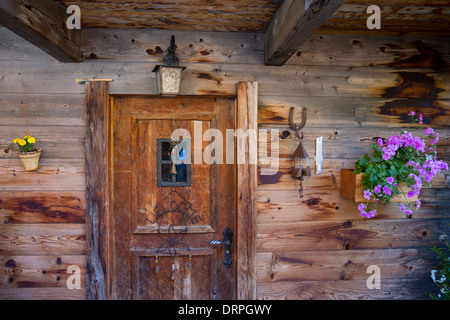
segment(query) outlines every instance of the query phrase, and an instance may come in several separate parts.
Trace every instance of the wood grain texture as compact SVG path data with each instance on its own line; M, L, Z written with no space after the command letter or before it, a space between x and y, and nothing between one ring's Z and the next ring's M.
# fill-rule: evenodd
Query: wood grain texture
M85 173L84 166L78 161L69 161L66 163L64 158L57 161L46 161L40 162L40 167L32 175L24 169L22 164L18 163L15 158L10 161L2 161L1 167L3 178L3 183L0 188L3 191L47 191L83 191L85 184ZM12 157L18 155L11 152L14 156L7 154ZM44 156L48 157L48 153Z
M193 1L177 0L152 2L140 0L127 1L103 0L94 3L81 0L60 0L65 6L78 5L84 13L82 23L82 28L118 28L131 30L135 29L186 30L201 32L206 31L241 31L262 33L267 31L279 8L283 2L279 0L265 1L242 0L237 3L233 1ZM321 34L345 34L377 36L381 35L396 36L437 37L449 37L448 27L449 19L448 1L443 0L429 1L392 1L388 3L381 1L352 0L344 2L325 22L317 32ZM368 30L366 22L370 15L366 11L369 5L378 5L381 10L382 28L378 30Z
M307 251L285 252L270 252L258 253L258 282L263 283L269 283L273 284L286 282L319 281L339 281L364 280L368 278L367 268L372 265L380 266L383 280L407 278L428 277L430 268L436 266L434 255L429 249L413 249L362 250L334 251Z
M0 8L0 23L60 61L65 62L79 62L81 58L80 40L81 30L77 29L68 29L66 23L67 17L64 9L56 3L52 1L32 0L17 1L15 0L6 0L1 3Z
M13 223L85 223L85 199L83 190L77 193L73 192L53 192L33 191L19 194L16 192L7 191L9 192L0 192L0 220L2 224Z
M0 229L2 236L0 240L0 256L11 255L35 255L39 252L39 255L53 255L57 254L66 255L70 254L81 255L86 254L86 232L84 224L69 224L56 223L52 224L4 224L0 225Z
M87 272L87 298L103 300L107 298L107 272L109 263L108 256L108 218L109 198L108 194L109 190L108 179L108 144L109 142L107 128L108 115L107 113L108 107L107 82L104 81L86 82L86 137L85 144L86 178L86 216Z
M164 98L157 96L122 96L113 98L113 128L114 148L113 153L114 197L114 254L115 258L114 299L218 299L235 299L236 251L239 242L236 233L231 248L232 263L229 269L224 264L224 246L210 246L209 240L223 238L222 232L227 227L236 232L236 211L235 170L233 165L223 165L211 164L208 149L211 139L203 136L210 129L217 129L224 132L235 127L235 98L196 97L180 97ZM158 165L157 150L158 139L170 138L174 129L186 129L191 137L191 165L190 186L158 187L156 169ZM187 210L186 215L176 209L180 205L190 206L196 213ZM202 139L201 144L195 143L194 138L198 134ZM178 242L169 244L169 236ZM202 161L195 159L198 152ZM174 232L184 232L181 237Z
M415 280L413 284L409 279L384 279L381 289L377 290L368 289L366 284L366 280L334 281L301 281L297 282L293 281L280 283L263 283L258 286L258 295L261 299L268 300L407 300L411 299L418 300L423 300L428 299L428 294L424 293L434 289L434 284L427 279ZM422 290L417 290L418 285Z
M62 3L66 6L73 4L80 6L83 13L82 27L106 27L134 29L139 28L148 28L178 30L184 30L235 31L264 31L267 25L271 20L273 14L281 2L280 0L267 0L261 1L247 0L238 2L232 1L209 2L201 1L187 1L183 0L150 2L141 0L130 2L110 0L102 1L91 4L83 1L63 0Z
M449 109L448 70L450 53L447 38L439 38L440 28L431 37L407 37L420 29L405 29L405 37L391 36L395 31L345 34L348 30L315 34L281 67L263 66L264 34L174 30L180 64L187 65L182 91L187 95L237 95L239 80L258 81L258 129L279 129L280 169L272 176L263 176L257 167L257 193L253 195L257 207L256 297L283 299L424 299L434 289L426 272L429 260L428 247L438 243L437 237L442 232L448 233L450 176L448 172L439 174L431 188L424 188L420 196L423 206L408 220L396 203L381 208L373 221L361 218L355 203L340 196L340 169L353 167L358 158L370 151L370 138L395 134L408 126L408 112L414 110L424 115L425 127L430 126L440 133L439 156L449 162ZM156 94L156 85L150 69L163 58L172 30L95 29L83 28L83 62L77 65L56 63L52 58L5 28L0 28L0 201L1 234L9 237L0 245L10 256L27 256L23 269L39 270L40 258L53 257L56 252L70 256L72 247L81 256L85 255L84 225L81 220L86 200L82 198L85 186L85 148L84 87L75 83L74 78L114 78L109 89L116 94ZM291 155L298 143L288 124L289 107L295 107L294 121L300 121L300 107L308 107L308 119L304 129L306 150L313 156L316 136L324 137L324 172L304 180L304 198L299 198L299 183L290 177L292 162ZM27 129L20 103L26 107L31 131L45 146L39 170L33 174L25 173L11 141ZM2 297L24 299L68 298L85 299L85 292L71 291L58 287L1 288ZM386 7L382 1L374 0L384 11L398 15L445 14L446 1L419 1L413 6L410 1L396 0ZM373 258L387 277L380 291L368 290L365 283L363 259ZM358 16L368 7L366 2L347 0L341 9ZM130 214L130 204L115 197L115 205L124 207L123 220ZM131 185L131 176L125 169L114 177ZM128 153L117 153L113 158L119 165L125 161ZM35 283L44 286L58 281L51 277ZM119 138L116 142L126 148L128 140ZM274 268L274 281L270 280L270 270L265 268ZM277 270L271 256L283 266ZM259 146L267 146L267 141L258 139ZM314 266L306 270L302 260ZM349 250L345 250L345 240L349 240Z
M423 37L449 37L448 28L449 20L448 2L444 1L416 1L412 2L404 1L393 1L388 4L381 1L373 1L369 3L361 0L346 1L325 23L319 31L321 33L339 33L343 34L348 33L356 34L377 35L403 36L405 35ZM381 29L373 30L369 30L365 25L367 20L371 14L366 12L368 5L376 5L380 7L381 11Z
M181 87L181 94L236 96L236 85L237 81L257 81L265 95L284 97L303 97L307 96L322 97L382 97L392 99L422 99L426 101L449 98L449 94L444 88L449 79L448 73L430 70L418 71L410 69L396 70L388 68L330 66L317 66L313 68L306 66L261 67L253 64L244 69L238 64L225 64L219 67L213 64L186 64L187 69L183 73L183 81ZM110 94L156 94L156 81L150 73L151 67L146 63L116 63L98 62L93 65L85 64L77 67L51 63L43 63L36 65L33 61L10 62L0 61L0 65L4 78L2 82L4 93L19 93L24 90L29 90L29 93L79 93L83 90L74 82L74 78L82 78L92 73L114 79L110 86ZM24 74L17 73L18 64L31 71ZM55 84L52 74L66 74Z
M86 260L85 255L62 255L58 256L52 255L47 256L4 256L0 257L0 263L3 267L0 273L0 296L4 299L8 297L1 295L7 291L1 289L28 288L64 288L68 291L58 299L64 299L69 291L67 288L67 281L71 273L68 273L69 266L77 265L80 269L80 289L73 289L84 294L86 289Z
M275 14L271 23L266 31L265 40L265 56L264 61L266 65L282 66L322 25L345 1L341 0L332 0L328 1L316 0L311 1L285 0Z
M357 207L359 204L340 196L340 189L332 190L322 189L307 189L304 184L303 198L299 198L299 183L293 184L290 189L274 189L274 187L258 188L258 223L286 222L319 221L333 221L345 219L356 220L364 220L358 213ZM444 218L448 217L448 201L444 199L450 189L424 189L421 194L420 198L423 204L420 210L416 210L412 218L428 219L433 218ZM386 206L379 205L377 217L380 219L392 219L394 224L396 219L408 218L400 209L400 203L393 203Z
M86 300L86 294L85 290L72 290L65 288L47 288L14 288L0 289L0 295L6 300Z
M237 250L238 276L237 282L238 294L238 299L256 299L256 263L255 259L256 255L256 201L254 194L257 187L257 168L256 164L257 150L256 132L257 128L257 116L258 82L239 82L238 89L237 112L237 123L236 128L244 131L242 132L249 132L248 139L241 136L237 138L238 156L244 155L245 163L237 164L237 186L239 186L237 194L237 205L238 215L237 228L239 243ZM255 136L252 136L252 132L255 132ZM247 147L244 146L248 143Z
M393 221L386 219L363 220L309 221L292 223L286 222L273 222L266 224L258 224L257 248L258 252L282 250L286 252L298 250L346 250L369 249L398 248L412 247L419 248L429 248L438 241L440 235L448 230L449 218L425 219L410 219L404 218Z

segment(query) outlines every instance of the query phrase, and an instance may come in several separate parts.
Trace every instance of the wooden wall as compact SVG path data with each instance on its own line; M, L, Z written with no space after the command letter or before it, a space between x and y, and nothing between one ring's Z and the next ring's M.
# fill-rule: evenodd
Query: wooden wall
M176 36L177 52L181 64L188 67L184 73L183 95L235 95L239 80L256 80L259 84L259 127L280 129L280 171L273 176L259 176L257 232L257 294L259 299L426 299L434 287L428 275L436 260L429 248L438 241L438 236L450 229L449 175L441 174L434 185L421 193L423 207L410 219L405 218L395 203L380 211L376 219L366 220L360 217L355 203L340 197L340 168L352 168L356 159L370 151L370 138L397 134L406 124L406 114L412 109L424 113L425 122L440 131L439 154L450 161L450 105L449 76L450 48L448 39L320 35L316 35L307 43L282 67L263 67L263 33L244 33L173 32ZM67 267L72 264L82 266L83 278L85 273L84 174L84 86L75 83L76 78L114 78L109 90L113 94L156 94L155 81L150 69L162 60L172 32L146 30L83 29L83 62L79 64L60 63L4 28L0 28L0 222L0 299L69 299L85 298L85 279L81 290L66 289ZM297 107L294 118L301 119L300 107L308 107L308 119L304 131L306 149L313 156L315 137L324 136L324 172L305 181L303 198L299 198L298 183L290 178L290 156L297 144L287 122L290 106ZM25 134L27 127L20 104L26 108L31 133L43 148L40 170L25 173L11 141ZM378 265L381 269L381 290L369 290L366 286L368 265Z

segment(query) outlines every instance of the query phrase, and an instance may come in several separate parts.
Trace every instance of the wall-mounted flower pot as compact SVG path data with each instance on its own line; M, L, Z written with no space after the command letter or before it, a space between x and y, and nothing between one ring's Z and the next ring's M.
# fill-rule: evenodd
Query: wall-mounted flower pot
M38 168L39 160L41 154L41 150L40 148L33 152L18 152L19 157L21 160L24 166L25 170L30 171L36 170Z
M341 169L341 187L340 191L342 196L351 200L355 202L367 202L367 200L364 196L364 188L361 181L364 173L356 174L354 173L354 169ZM390 202L412 202L417 200L418 196L406 199L402 194L393 196ZM401 187L404 193L407 194L410 190L403 183L398 186Z

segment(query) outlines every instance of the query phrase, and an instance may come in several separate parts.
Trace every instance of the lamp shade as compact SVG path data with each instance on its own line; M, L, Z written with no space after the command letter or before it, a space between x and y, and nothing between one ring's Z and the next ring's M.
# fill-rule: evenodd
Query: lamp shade
M156 65L152 72L156 72L156 77L158 94L166 96L175 95L179 94L181 85L181 72L187 67L170 66L160 65Z

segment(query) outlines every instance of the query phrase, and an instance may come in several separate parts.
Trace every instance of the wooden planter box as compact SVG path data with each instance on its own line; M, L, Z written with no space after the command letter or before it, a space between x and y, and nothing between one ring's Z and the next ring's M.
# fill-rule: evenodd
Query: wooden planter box
M355 202L367 202L367 199L364 198L364 189L361 182L363 177L363 173L355 174L352 169L341 169L341 195ZM395 195L389 202L408 202L401 193L400 195ZM406 195L409 190L405 185L400 184L400 186ZM418 200L418 196L414 196L413 198L407 198L411 202Z

